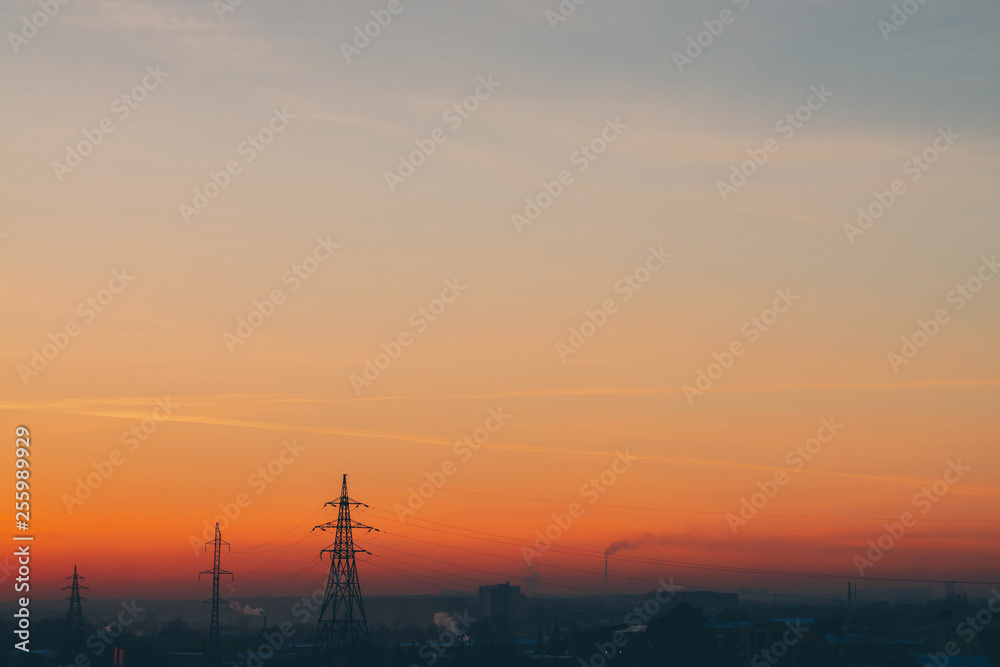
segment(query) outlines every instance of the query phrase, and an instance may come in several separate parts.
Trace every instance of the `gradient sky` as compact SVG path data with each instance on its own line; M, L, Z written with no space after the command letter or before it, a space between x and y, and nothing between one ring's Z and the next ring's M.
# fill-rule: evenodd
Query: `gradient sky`
M972 468L868 576L996 581L998 474L1000 279L955 311L946 296L1000 250L997 204L1000 16L994 2L927 3L886 41L877 25L894 11L889 0L778 2L587 2L553 31L546 16L558 2L411 2L348 64L339 46L387 2L244 2L220 19L211 2L71 1L24 45L0 47L3 211L0 217L0 404L11 443L16 424L31 428L36 597L51 597L76 563L98 597L203 597L195 574L209 565L188 546L224 505L249 489L253 501L224 533L234 550L223 565L238 574L230 598L312 591L325 575L315 553L329 541L307 533L348 472L352 494L373 506L357 518L385 531L361 542L376 554L359 566L365 592L434 592L523 577L544 594L603 589L600 555L615 540L652 536L611 563L612 574L652 579L670 576L690 586L840 595L842 581L789 579L624 560L630 558L837 574L883 588L858 576L851 558L883 532L882 521L914 509L911 498L959 459ZM625 449L639 459L556 543L595 552L578 558L554 548L527 568L518 546L459 536L455 526L528 542ZM761 512L734 536L726 517L831 416L845 426ZM725 204L715 186L821 85L834 94ZM772 302L781 288L801 297L692 406L681 391ZM410 315L439 295L448 279L468 287L359 397L349 380L399 332L417 332ZM459 461L457 471L404 526L392 508L447 459ZM206 210L186 225L177 208L233 158L244 168ZM908 189L871 229L851 243L842 228L896 178ZM583 348L563 362L555 346L609 297L621 307ZM575 181L531 226L518 233L510 218L565 168ZM886 356L942 307L952 317L913 360L894 371ZM439 126L449 138L393 193L383 175ZM252 336L230 353L223 336L276 288L288 298ZM51 166L106 117L116 127L61 183ZM62 497L117 449L127 460L71 514ZM916 183L905 179L902 165L948 127L961 136ZM736 19L681 73L672 55L727 8ZM81 332L27 385L17 370L71 321ZM626 304L615 283L644 262L652 245L673 256ZM450 448L500 407L511 419L466 462ZM609 117L629 126L583 174L569 156L600 133ZM306 450L258 495L247 479L293 439ZM296 116L250 164L236 148L268 123L276 107ZM442 115L490 76L502 85L456 130ZM341 247L294 291L281 277L312 252L321 236ZM123 268L135 279L90 323L77 310ZM169 75L123 120L111 103L141 82L149 66ZM179 407L132 453L120 441L166 398ZM18 0L0 10L5 36L39 6Z

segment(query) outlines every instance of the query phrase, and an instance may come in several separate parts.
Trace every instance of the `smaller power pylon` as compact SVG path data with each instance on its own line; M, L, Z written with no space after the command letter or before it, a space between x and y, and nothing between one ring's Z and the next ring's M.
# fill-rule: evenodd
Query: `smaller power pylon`
M82 582L86 579L78 575L77 566L75 565L72 577L66 577L66 581L71 581L70 585L61 589L65 591L70 591L70 595L66 599L70 603L67 616L65 638L70 645L83 644L86 634L81 602L86 599L80 596L80 590L89 590Z
M206 551L208 545L214 545L214 559L213 568L199 573L199 581L202 574L211 574L213 578L213 592L212 599L204 601L202 605L212 603L212 611L208 649L205 654L207 664L217 667L221 666L221 649L219 625L219 605L227 601L220 599L220 579L222 575L228 575L234 577L233 573L221 569L221 550L224 545L228 551L230 544L222 539L218 521L215 525L215 539L206 543Z

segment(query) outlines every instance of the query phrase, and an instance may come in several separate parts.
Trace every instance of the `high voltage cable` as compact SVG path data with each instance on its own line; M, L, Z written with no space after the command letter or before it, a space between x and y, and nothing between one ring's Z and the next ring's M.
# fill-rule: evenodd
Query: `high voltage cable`
M615 555L615 560L650 565L665 565L685 568L758 575L796 577L835 580L848 580L854 577L825 573L818 573L772 570L757 568L743 568L731 566L713 565L658 559ZM411 520L454 528L458 530L487 535L505 540L489 539L429 527L416 524L409 524L410 526L436 532L512 546L525 546L526 543L515 538L423 519L413 519L411 516ZM397 533L389 533L395 536L435 546L463 551L489 557L520 562L520 559L435 542ZM605 554L601 552L573 547L565 547L553 545L552 549L564 555L606 558ZM867 577L868 579L885 582L904 583L945 583L945 580L923 579L888 577ZM548 563L538 563L537 565L546 567L595 575L601 574L591 571ZM282 557L303 541L308 535L289 545L281 545L288 547L283 554L251 572L256 572ZM954 583L969 585L994 585L994 582L974 581L956 581ZM551 585L599 594L603 593L590 589L552 584ZM764 594L759 595L779 595L783 597L796 597L808 599L821 599L813 597L784 594ZM616 574L611 576L620 579L628 578L657 583L640 577L630 577ZM525 577L500 574L511 578L528 581ZM372 510L389 514L393 513L373 506ZM379 546L401 553L407 553L384 545ZM716 588L715 590L727 592L742 592ZM411 554L415 557L431 560L438 560ZM499 574L494 572L479 570L491 574ZM299 575L305 568L294 574ZM450 574L431 570L446 575ZM477 568L469 568L464 569L477 570ZM274 579L264 581L274 581Z
M509 537L493 533L460 527L449 524L411 517L412 520L439 525L465 531L502 539L509 540L519 543L518 545L524 544L524 540L517 538ZM576 551L584 552L579 555L588 555L598 553L597 551L573 547L552 545L553 549ZM370 509L388 514L393 514L387 510L372 506L370 506Z
M232 553L244 553L248 554L265 553L283 548L288 545L280 545L271 549L257 550L258 547L268 544L288 534L306 522L324 509L321 508L295 526L280 535L265 542ZM884 519L873 517L845 517L794 515L767 515L759 514L755 516L767 516L773 518L791 518L820 519L890 521L896 519ZM523 543L519 538L509 537L423 519L416 519L410 518L414 520L456 528L464 531L482 534ZM998 523L1000 520L974 519L938 519L922 518L921 522L965 522ZM442 489L456 492L490 496L567 504L566 502L525 498L451 489ZM557 549L561 551L578 551L590 554L599 554L604 557L600 552L573 547L553 545L552 549ZM604 507L626 509L643 509L661 511L672 511L685 512L689 510L673 510L661 508L647 508L624 506L600 505ZM638 562L644 562L642 557L616 556L617 560L634 560ZM392 516L397 515L388 510L371 506L370 508ZM724 514L726 513L690 510L690 512L713 514Z
M451 573L446 573L436 569L422 566L413 563L409 563L380 554L378 557L383 558L397 563L451 577L455 579L459 579L471 582L478 585L482 580ZM392 551L415 557L420 557L396 549L392 549ZM487 573L505 577L508 575L499 573L483 571ZM476 569L463 566L457 566L466 569Z
M465 551L479 555L518 562L523 562L523 559L521 559L478 551L450 545L445 545L424 540L410 536L392 533L387 534L428 544ZM598 574L591 570L584 570L584 569L558 565L551 563L539 563L531 565L540 565L553 568L593 575ZM609 575L607 576L621 579L632 578L641 579L637 577L629 577L625 575ZM378 547L398 551L382 544Z
M300 576L311 568L315 568L318 563L322 563L322 561L317 559L317 560L310 563L288 577L283 582L260 597L268 597L280 588L284 586Z
M311 535L308 533L297 541L288 546L288 548L276 557L264 564L246 573L247 574L253 574L282 558L285 556L297 546Z
M380 547L413 557L454 566L470 570L478 571L520 581L536 583L541 586L553 586L572 589L597 595L610 595L606 592L548 582L536 582L531 578L503 573L493 572L467 566L454 564L437 559L410 553L383 545ZM677 584L683 587L729 593L760 595L767 597L784 597L828 602L831 598L795 594L773 593L759 593L742 591L717 587L689 584ZM448 573L393 559L387 556L380 556L390 560L445 575L478 582L479 580ZM659 581L637 577L633 578L638 580L653 583L660 583ZM612 595L621 595L621 593L609 594Z
M772 576L781 576L841 580L849 580L855 578L848 575L840 575L828 573L820 573L774 570L759 568L742 568L733 566L711 565L690 562L622 556L615 555L615 560L649 564L670 565L676 567ZM888 582L907 583L945 583L953 581L957 584L974 585L996 585L997 582L979 581L970 580L966 581L866 576L866 579ZM516 546L531 545L515 538L499 536L514 542L505 542L452 532L419 525L411 524L415 527L458 536ZM386 533L409 539L413 539L437 546L456 548L396 533ZM589 554L603 559L608 557L605 553L590 550ZM467 549L464 550L483 555L492 556L494 555ZM449 525L463 531L468 529ZM378 508L371 507L378 511L387 512ZM569 555L587 555L585 554L565 554ZM502 558L510 557L495 556Z
M240 579L241 583L248 583L252 584L267 583L280 579L280 576L274 578L262 580L246 579L242 578ZM252 571L247 574L251 574L258 571L267 565L266 563L265 565ZM311 566L315 566L319 561L315 561ZM273 563L275 561L271 561L267 564Z
M418 575L401 570L371 560L366 563L385 570L391 571L418 582L431 586L435 585L430 581L431 579L450 586L455 585L455 583L432 577L423 578L421 575Z
M619 555L615 554L614 560L649 565L668 566L711 571L770 576L793 577L833 580L849 580L855 577L826 573L821 573L777 570L718 565ZM447 530L438 529L416 523L410 523L405 525L450 535L516 547L533 546L532 543L512 537L429 520L408 517L412 521L453 528L462 532L458 533ZM320 512L322 507L288 530L272 539L245 550L233 553L256 554L285 549L281 554L246 574L257 572L287 555L295 547L303 542L309 535L307 534L295 542L264 550L255 550L259 547L266 545L292 532ZM403 534L389 533L395 536L439 547L453 549L484 556L520 562L520 559L430 541ZM605 559L607 555L600 551L560 545L551 545L550 549L562 555ZM875 581L902 583L914 583L933 584L946 583L946 580L891 577L872 577L865 578ZM251 580L246 583L267 583L281 579L281 583L264 596L268 596L317 564L313 563L288 576L256 581ZM599 576L600 572L542 562L536 564L541 566ZM532 581L525 577L510 575L458 565L464 569L526 581ZM454 567L455 564L394 549L383 544L382 547L402 554L446 564ZM548 585L595 594L603 594L603 592L590 589L553 583ZM458 575L429 568L420 568L436 573L476 582L476 580ZM802 598L807 599L827 599L798 595L766 593L758 595ZM995 582L977 581L955 581L956 584L975 585L995 585ZM622 580L627 578L642 581L658 583L648 579L615 574L609 575ZM370 507L374 511L395 516L391 511L376 507ZM749 594L743 591L733 591L726 589L714 588L714 590ZM490 537L479 537L465 533L474 533ZM456 583L435 579L450 585ZM422 567L410 563L411 567ZM498 494L477 494L481 495L500 495ZM395 561L407 565L404 561Z
M276 550L281 548L281 546L275 547L276 548L257 551L258 547L266 545L290 533L311 519L317 514L325 509L324 507L320 507L319 509L291 528L283 533L267 541L257 545L251 546L246 549L238 551L234 551L231 553L246 553L250 554L263 553Z
M531 581L531 579L525 577L481 569L465 565L459 565L438 559L408 553L382 545L380 548L384 548L411 556L469 570L476 571L495 576L524 581ZM599 593L592 589L588 589L564 584L546 583L544 585L557 587L589 593ZM421 568L421 566L401 561L395 561L415 567ZM467 579L459 575L452 575L453 577ZM397 560L386 556L381 556L390 560ZM442 574L448 574L435 570L430 570ZM479 580L469 579L473 582Z

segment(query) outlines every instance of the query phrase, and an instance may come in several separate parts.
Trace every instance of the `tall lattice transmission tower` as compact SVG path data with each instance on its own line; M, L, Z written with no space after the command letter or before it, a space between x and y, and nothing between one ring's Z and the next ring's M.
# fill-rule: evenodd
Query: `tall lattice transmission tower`
M82 601L86 599L80 596L80 590L89 590L82 582L86 579L78 575L77 566L75 565L72 577L66 577L66 581L71 581L70 585L61 589L65 591L70 591L70 595L66 600L70 602L66 623L65 640L71 644L82 644L86 636L82 607Z
M206 661L210 665L221 666L221 648L219 626L219 605L227 601L220 599L220 579L222 575L228 575L232 577L233 573L221 569L221 552L223 545L229 550L230 544L222 539L218 521L215 525L215 539L206 543L206 550L208 545L214 545L214 557L213 568L199 573L199 581L202 574L211 574L213 578L213 592L212 599L204 601L203 604L212 604L212 611L208 649L205 653Z
M336 537L332 548L321 550L321 555L330 554L331 565L323 602L320 613L312 661L313 667L364 667L372 664L372 655L368 635L366 617L357 573L355 553L371 553L354 545L352 529L379 530L351 520L350 510L352 506L368 506L350 498L348 494L346 473L343 478L340 500L327 502L324 507L334 505L339 507L338 520L317 526L313 530L336 530Z

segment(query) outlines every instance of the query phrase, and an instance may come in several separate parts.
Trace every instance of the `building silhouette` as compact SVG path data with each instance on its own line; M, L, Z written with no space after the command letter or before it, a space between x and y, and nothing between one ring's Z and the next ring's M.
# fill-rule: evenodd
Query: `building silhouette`
M509 581L502 584L479 587L480 611L483 618L491 627L501 630L511 628L523 618L524 607L524 595L521 591L519 586L512 586Z

